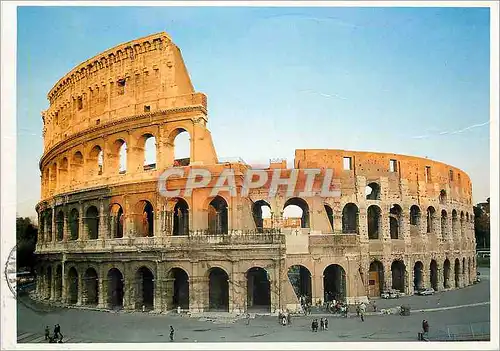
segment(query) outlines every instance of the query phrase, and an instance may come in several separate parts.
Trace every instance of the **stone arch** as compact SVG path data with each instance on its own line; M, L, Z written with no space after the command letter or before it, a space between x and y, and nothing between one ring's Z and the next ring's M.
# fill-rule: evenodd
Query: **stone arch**
M353 203L349 203L344 206L342 213L342 232L346 234L350 234L359 233L359 210L357 206Z
M150 201L146 200L141 200L137 202L135 207L136 211L136 222L135 220L136 225L137 233L139 237L154 237L154 210L153 206Z
M460 236L462 237L464 234L464 228L465 216L463 211L461 211L460 216Z
M110 211L111 230L111 234L112 238L123 238L124 230L125 215L122 206L118 203L114 203L110 205Z
M62 241L64 236L64 211L61 209L60 208L57 212L56 219L56 241Z
M414 291L417 291L424 288L424 280L423 275L424 277L423 271L424 273L424 266L422 262L420 261L416 261L414 265Z
M167 144L171 150L168 154L171 154L171 160L167 160L168 164L171 164L175 167L179 167L186 166L190 165L192 155L191 154L191 136L188 130L182 127L178 127L171 131L167 139Z
M330 264L324 269L323 274L324 301L331 301L334 299L338 301L345 301L347 294L347 280L346 273L344 269L341 265L337 264Z
M103 174L103 169L104 157L102 148L98 145L95 145L90 151L87 158L85 162L87 172L86 172L89 177L92 177Z
M111 268L107 274L108 287L107 285L107 302L108 306L112 309L119 309L123 308L124 288L124 279L123 275L119 269L115 268Z
M64 157L60 163L58 177L60 186L63 188L69 185L68 181L69 169L69 163L67 157Z
M88 305L97 305L99 300L99 288L98 290L99 283L97 270L92 267L90 267L85 271L83 279L84 280L83 289L83 304Z
M443 265L443 285L445 289L451 288L450 287L450 282L449 284L450 274L450 262L448 258L446 258Z
M426 232L429 233L433 233L435 229L434 227L434 223L436 218L436 212L433 206L429 206L427 209L427 227Z
M398 204L394 204L390 209L389 215L390 227L390 235L391 239L400 239L401 229L402 219L401 217L402 213L402 209Z
M391 265L392 281L392 288L401 291L399 292L404 292L406 284L405 279L406 268L404 262L401 260L394 260Z
M440 192L439 197L439 202L441 205L445 205L447 201L447 194L445 190L443 188Z
M189 309L189 298L190 300L189 291L189 275L183 268L175 267L170 269L167 275L168 276L169 288L172 290L166 290L172 292L171 301L167 301L167 309L174 309L180 306L183 310Z
M284 214L289 206L295 206L299 208L302 212L300 219L300 227L303 228L309 228L310 226L310 217L309 206L306 200L303 199L298 197L292 197L294 198L289 198L285 203L283 207Z
M430 279L431 287L436 291L438 291L438 268L437 261L433 259L432 258L430 265Z
M260 267L253 267L246 271L247 285L247 310L256 310L269 312L271 308L271 296L270 281L268 272L264 269Z
M382 262L375 260L370 263L369 270L369 276L368 293L369 297L377 297L381 295L381 293L384 289L384 268Z
M142 155L143 159L143 167L144 171L152 170L156 169L157 165L157 161L158 157L157 156L158 150L157 146L156 137L151 133L144 133L139 139L138 146L144 150Z
M75 267L71 267L68 271L67 279L68 295L67 293L68 303L71 304L75 304L78 302L78 298L79 290L78 292L79 284L79 276L77 271Z
M55 276L55 299L60 301L62 297L63 278L62 267L61 265L57 265L56 267Z
M175 204L173 210L173 221L172 236L186 235L190 234L189 233L190 226L189 207L187 201L182 198L175 198Z
M456 210L454 208L452 211L452 234L453 236L457 236L458 232L458 214Z
M85 218L85 222L87 234L88 239L91 240L98 239L99 229L99 212L97 208L97 207L92 205L87 208Z
M447 214L446 210L443 209L441 212L441 233L442 237L445 237L447 234Z
M53 276L52 270L52 266L48 265L46 271L47 290L47 297L48 299L53 298L52 293L52 274Z
M229 312L229 277L226 271L219 267L211 267L207 273L209 280L209 304L208 311L222 311Z
M301 300L301 297L310 301L312 297L312 277L311 273L308 268L302 265L293 265L288 268L288 278L290 282L299 301Z
M84 175L84 159L82 154L80 151L76 151L73 155L71 159L71 181L74 182L79 182L83 181Z
M209 233L217 235L222 234L228 234L228 205L225 199L218 195L210 201L208 208L208 223Z
M421 225L420 224L421 218L421 212L419 206L415 205L412 205L410 208L410 225L417 226Z
M52 208L48 208L45 212L45 228L44 232L45 234L45 238L47 242L51 242L52 240L52 229L53 231L52 224L52 212L53 212Z
M367 220L368 238L371 239L378 239L380 238L381 228L381 210L379 206L375 205L372 205L368 207L367 212Z
M455 260L454 269L455 287L455 288L459 288L460 286L460 261L457 257Z
M263 230L265 226L263 212L263 208L268 208L270 213L271 207L269 203L264 200L259 200L252 203L252 212L255 225L258 232L263 232Z
M371 182L365 187L365 191L366 199L369 200L380 200L380 195L381 191L380 186L377 182Z
M135 308L140 310L144 309L148 310L152 310L154 307L154 298L155 280L153 272L151 269L145 266L141 266L135 273L136 287L136 291Z
M75 208L73 208L70 212L69 220L70 234L70 240L77 240L79 237L79 211Z
M324 206L325 212L327 216L331 231L334 232L334 213L332 207L328 204L325 203Z

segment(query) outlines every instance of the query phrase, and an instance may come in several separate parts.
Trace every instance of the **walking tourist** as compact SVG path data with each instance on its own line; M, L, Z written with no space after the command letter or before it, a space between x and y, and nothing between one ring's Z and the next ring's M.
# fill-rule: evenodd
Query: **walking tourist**
M46 326L45 329L45 340L48 340L50 337L50 330L48 326Z
M171 342L174 341L174 330L173 326L170 326L170 340Z
M359 307L360 309L360 314L362 322L364 322L364 318L366 310L366 304L363 302L362 302Z
M322 317L320 320L320 330L323 331L324 329L324 321Z
M290 325L291 325L291 314L289 311L287 314L287 324Z
M324 320L324 326L325 330L328 330L328 320L326 317Z
M423 339L426 340L427 340L429 329L429 325L428 321L424 319L422 323L423 335Z

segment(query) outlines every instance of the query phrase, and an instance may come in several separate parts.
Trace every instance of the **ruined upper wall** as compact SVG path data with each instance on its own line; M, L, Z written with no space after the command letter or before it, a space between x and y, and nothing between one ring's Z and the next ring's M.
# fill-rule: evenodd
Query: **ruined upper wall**
M174 44L166 33L162 32L118 45L80 64L58 81L48 94L50 106L42 115L44 122L44 146L46 151L52 146L74 134L103 123L138 114L142 114L168 108L190 106L194 100L201 100L196 95L192 84L178 47ZM206 106L206 98L201 102Z
M395 187L404 181L410 193L416 195L423 186L427 193L436 193L432 196L439 196L439 191L444 190L456 200L467 203L472 203L472 184L469 177L464 171L452 166L425 158L388 153L363 152L359 151L319 149L296 149L295 154L294 168L330 168L334 170L334 177L343 179L358 176L365 176L367 184L371 181L376 181L381 178L387 178L391 187ZM344 158L351 158L351 169L344 169ZM391 160L395 161L396 168L391 171Z

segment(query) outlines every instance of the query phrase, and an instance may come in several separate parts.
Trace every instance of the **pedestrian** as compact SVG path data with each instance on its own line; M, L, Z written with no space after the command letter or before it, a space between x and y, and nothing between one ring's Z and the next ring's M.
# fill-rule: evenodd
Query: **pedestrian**
M287 324L290 325L291 325L291 314L292 313L288 312L287 317Z
M174 341L174 330L173 326L170 326L170 340L171 342Z
M318 330L318 321L316 318L314 321L314 331L317 332Z
M247 322L246 325L249 325L250 323L250 315L248 312L246 315Z
M324 326L325 330L328 330L328 320L326 317L324 320Z
M324 321L322 317L320 320L320 330L323 331L324 329Z
M424 320L423 323L423 329L424 335L428 336L427 335L429 331L429 325L427 320Z
M358 318L360 315L360 305L356 304L356 312Z
M315 330L315 320L312 320L311 327L312 332L316 331Z
M53 334L54 338L57 338L58 334L58 326L57 324L55 325L54 326Z
M50 336L50 330L48 326L46 326L45 329L45 340L49 340Z
M373 301L373 311L376 312L377 312L377 308L376 303L377 302Z

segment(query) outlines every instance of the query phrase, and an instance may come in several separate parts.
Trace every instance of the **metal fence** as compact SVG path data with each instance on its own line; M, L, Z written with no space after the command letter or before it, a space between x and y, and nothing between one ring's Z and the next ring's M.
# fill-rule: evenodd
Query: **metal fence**
M447 325L444 330L440 330L434 335L430 335L429 338L430 341L486 341L490 340L490 322L476 322L478 323L461 324L451 325Z

